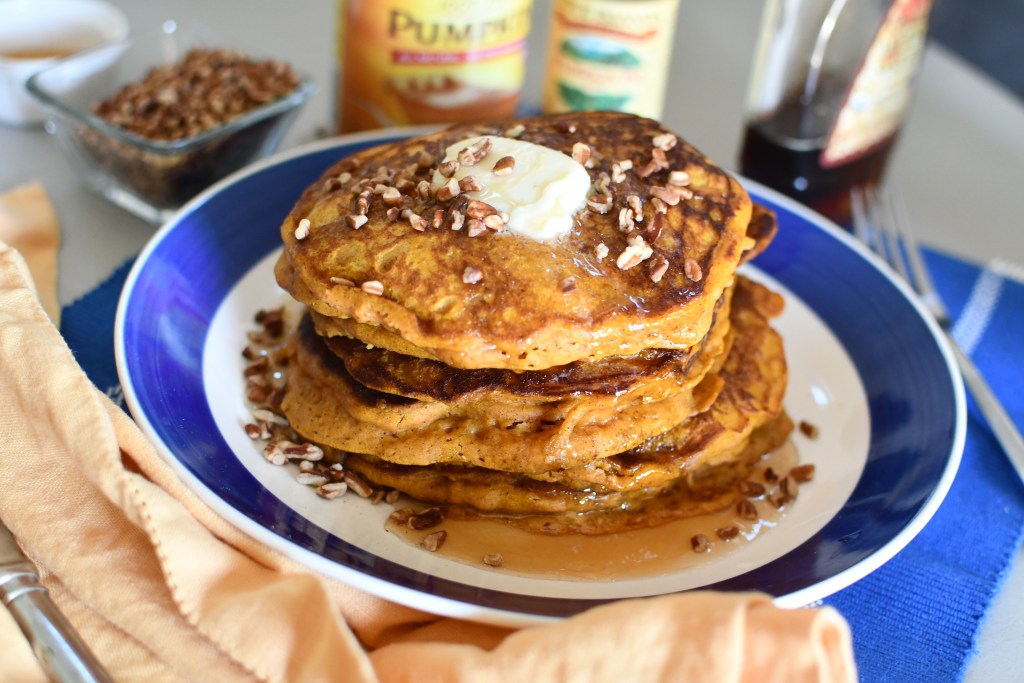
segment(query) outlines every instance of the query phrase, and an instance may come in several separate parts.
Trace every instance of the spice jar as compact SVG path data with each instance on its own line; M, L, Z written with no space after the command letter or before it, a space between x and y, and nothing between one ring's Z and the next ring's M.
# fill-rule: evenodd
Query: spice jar
M516 111L524 78L526 39L529 31L532 0L499 0L488 2L477 0L339 0L338 57L341 71L337 95L339 130L345 132L400 125L443 123L512 116Z
M748 96L747 121L740 159L741 172L804 203L844 226L850 222L850 189L879 185L911 98L913 79L918 69L925 42L932 0L767 0Z
M556 0L553 4L543 105L546 114L573 111L611 110L628 112L655 119L662 116L672 41L675 29L678 0Z

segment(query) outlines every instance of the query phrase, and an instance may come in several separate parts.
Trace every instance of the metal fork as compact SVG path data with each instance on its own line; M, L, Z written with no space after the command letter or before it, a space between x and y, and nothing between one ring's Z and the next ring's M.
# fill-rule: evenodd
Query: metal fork
M1024 482L1024 440L1003 407L973 363L951 335L952 323L946 309L936 291L913 234L901 199L892 191L855 188L851 193L851 202L854 230L857 237L890 265L915 291L947 337L963 376L964 382L1022 482Z

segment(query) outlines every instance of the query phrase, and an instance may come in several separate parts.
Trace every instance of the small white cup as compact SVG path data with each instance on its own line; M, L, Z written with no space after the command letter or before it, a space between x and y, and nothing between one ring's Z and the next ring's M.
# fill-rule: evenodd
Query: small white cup
M119 9L101 0L0 0L0 122L18 125L37 124L43 120L43 113L25 89L24 84L28 77L58 59L104 43L124 39L128 33L128 21Z

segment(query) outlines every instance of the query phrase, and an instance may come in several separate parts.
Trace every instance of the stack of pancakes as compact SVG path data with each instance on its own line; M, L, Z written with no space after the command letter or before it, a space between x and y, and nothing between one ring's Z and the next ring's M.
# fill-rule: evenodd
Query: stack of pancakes
M285 248L276 269L278 283L309 310L297 332L282 410L297 434L344 458L344 467L377 486L393 488L425 503L447 506L449 515L498 516L547 533L605 533L660 523L730 505L755 460L785 440L792 426L781 409L787 374L781 340L767 322L782 310L781 297L735 273L737 266L765 248L775 231L774 216L752 203L740 184L693 148L652 120L605 112L464 125L371 149L342 160L305 191L280 229ZM470 230L471 202L487 193L466 191L453 198L438 190L437 173L448 147L479 136L511 137L572 156L585 167L593 184L566 237L544 242L505 229L500 220Z

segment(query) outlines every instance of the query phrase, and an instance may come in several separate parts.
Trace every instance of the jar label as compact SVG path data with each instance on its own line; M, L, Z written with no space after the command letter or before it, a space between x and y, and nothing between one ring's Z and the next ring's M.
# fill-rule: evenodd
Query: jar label
M553 12L543 110L548 113L572 111L606 110L625 111L652 118L661 117L678 0L556 0Z
M342 71L338 93L339 121L342 132L400 125L455 122L479 118L483 115L496 118L514 115L523 83L526 40L529 31L532 0L500 0L488 3L471 0L341 0L338 55Z
M839 111L820 158L821 166L828 168L846 163L862 156L883 143L896 133L909 105L911 94L911 82L918 68L926 40L928 18L932 0L895 0L889 8Z

